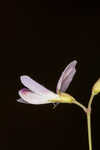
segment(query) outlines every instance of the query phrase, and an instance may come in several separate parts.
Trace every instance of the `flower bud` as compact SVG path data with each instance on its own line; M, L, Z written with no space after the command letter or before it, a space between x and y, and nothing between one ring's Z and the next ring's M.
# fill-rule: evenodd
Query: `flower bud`
M100 93L100 78L99 78L94 85L92 89L92 94L94 95L98 95L96 94Z

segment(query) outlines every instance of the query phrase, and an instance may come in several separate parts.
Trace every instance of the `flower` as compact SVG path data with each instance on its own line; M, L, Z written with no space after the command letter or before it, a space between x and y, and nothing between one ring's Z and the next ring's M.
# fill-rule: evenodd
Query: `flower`
M76 60L75 60L71 62L65 69L62 73L60 78L57 84L56 92L58 93L55 93L49 90L32 79L28 76L24 75L20 77L20 79L22 83L26 88L24 88L19 91L19 95L21 98L17 100L18 102L25 103L36 104L34 105L43 104L53 103L56 107L56 104L61 103L72 103L74 100L74 98L70 95L66 93L64 93L69 86L76 72L76 69L75 69L77 62Z

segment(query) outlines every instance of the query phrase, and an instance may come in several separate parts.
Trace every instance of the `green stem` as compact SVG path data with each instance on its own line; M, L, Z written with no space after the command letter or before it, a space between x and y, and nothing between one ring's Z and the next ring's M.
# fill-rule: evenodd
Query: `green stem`
M77 105L83 109L87 116L87 120L88 134L88 140L89 146L89 150L92 150L92 142L91 129L91 104L94 96L92 95L90 98L88 106L88 108L87 108L83 105L77 101L76 100L72 102Z
M75 100L75 101L72 102L77 105L83 109L85 113L86 111L87 113L87 108L82 104Z
M92 142L91 129L91 111L88 111L87 114L87 120L88 132L88 140L89 146L89 150L92 150Z
M91 106L94 96L92 93L88 104L88 108L91 108Z
M95 95L92 93L90 97L89 104L88 102L87 114L86 112L87 117L87 121L88 133L88 138L89 146L89 150L92 150L92 142L91 129L91 107L93 99Z

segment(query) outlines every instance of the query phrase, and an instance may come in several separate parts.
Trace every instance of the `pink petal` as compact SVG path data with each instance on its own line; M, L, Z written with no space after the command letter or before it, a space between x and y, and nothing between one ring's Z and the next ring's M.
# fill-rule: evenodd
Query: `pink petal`
M43 86L32 79L28 76L24 75L20 77L22 84L29 89L37 94L42 95L46 95L44 94L48 95L46 94L50 95L53 95L54 97L55 93L54 93Z
M44 96L40 95L36 95L38 94L34 93L31 91L25 88L23 90L22 88L19 92L20 97L25 101L31 104L46 104L51 102L47 100L56 99L54 98L58 97L55 93L55 96L50 95L52 96L44 95L46 96L42 95Z
M60 90L61 92L65 92L69 86L76 72L76 69L75 69L77 62L76 60L75 60L71 62L65 69L62 73L60 78L57 84L57 88L56 91Z
M29 104L29 103L24 100L21 98L20 98L16 100L18 101L17 102Z

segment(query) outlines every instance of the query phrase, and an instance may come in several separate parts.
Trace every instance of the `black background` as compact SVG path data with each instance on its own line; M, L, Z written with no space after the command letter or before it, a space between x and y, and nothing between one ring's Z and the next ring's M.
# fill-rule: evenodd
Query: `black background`
M20 150L24 149L25 150L29 149L40 150L40 149L57 150L67 149L88 150L88 143L87 130L86 117L82 110L76 106L68 104L61 104L54 110L52 110L52 104L50 105L37 106L18 103L13 98L14 94L9 94L9 92L13 90L12 83L14 82L14 78L10 76L15 70L16 76L15 80L16 88L16 100L18 97L18 90L23 87L19 79L20 75L24 74L28 75L51 90L55 91L57 82L59 78L61 73L66 66L69 62L75 59L78 61L77 72L74 79L67 92L74 96L80 102L87 106L93 83L100 77L100 53L99 55L100 47L100 16L98 4L94 4L92 1L88 3L79 1L34 1L28 0L30 1L17 1L16 6L16 42L13 43L15 52L15 64L13 69L9 72L6 79L9 86L5 87L8 91L7 108L7 123L5 120L5 127L7 134L7 145L6 143L8 149ZM94 100L92 114L92 122L93 144L93 149L97 150L99 146L99 138L100 124L99 120L100 112L100 95L97 95ZM13 42L13 38L10 37L10 42ZM9 42L9 35L7 40L5 40ZM5 136L3 139L5 140Z

